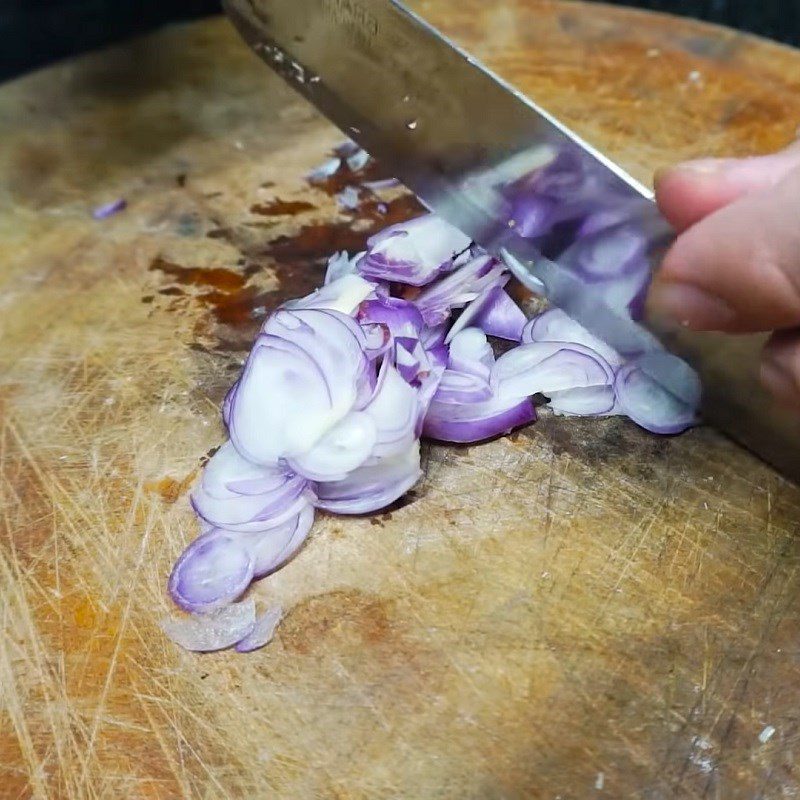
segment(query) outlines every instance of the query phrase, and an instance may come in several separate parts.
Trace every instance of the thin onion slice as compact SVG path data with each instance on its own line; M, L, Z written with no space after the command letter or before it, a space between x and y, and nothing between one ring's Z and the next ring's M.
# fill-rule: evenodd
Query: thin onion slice
M174 566L168 582L169 592L176 604L185 610L193 612L208 612L221 607L235 600L246 590L253 578L254 570L252 558L240 534L213 529L195 540L187 547Z
M597 353L613 368L618 368L623 361L619 353L572 319L560 309L552 308L536 316L527 322L523 329L521 337L522 344L536 341L545 342L560 342L583 345Z
M305 478L315 481L326 481L341 480L349 473L365 462L377 441L378 433L374 420L365 411L351 411L348 415L323 435L314 446L305 452L286 461L294 471Z
M290 301L284 304L283 309L323 309L335 311L352 316L360 304L374 293L376 285L365 280L360 276L355 274L344 274L339 277L327 283L306 297Z
M209 614L187 617L166 619L161 622L161 626L167 636L175 643L187 650L199 652L208 652L226 649L245 639L253 630L256 623L254 599L248 599L239 603L231 604Z
M410 447L404 452L389 458L379 459L354 471L343 480L319 485L317 507L339 514L365 514L387 506L399 498L415 484L421 476L419 449L419 442L415 439Z
M468 326L476 326L489 335L513 341L520 341L526 321L525 314L500 285L493 285L488 287L473 301L464 310L449 331L447 341L453 338L459 331Z
M425 285L452 266L453 259L470 245L470 239L453 226L433 214L429 214L387 228L369 239L367 253L358 263L358 271L365 277L398 282L418 286Z
M490 255L480 255L425 289L414 302L421 313L426 325L437 326L445 322L453 310L465 306L474 300L488 287L505 284L508 279L504 266Z
M241 653L249 652L259 649L272 641L276 630L283 616L283 609L279 606L269 609L257 617L253 627L249 633L236 644L235 649Z
M698 423L696 408L700 397L700 384L697 375L683 362L672 354L653 352L633 360L624 366L617 375L615 383L616 398L622 411L641 427L658 434L677 434Z
M439 401L434 397L426 414L422 431L425 437L441 441L457 443L473 443L488 440L507 433L516 428L532 422L536 419L536 413L532 403L529 399L502 400L496 397L481 402L471 403L448 403Z
M191 500L195 512L211 526L239 532L266 530L282 523L297 512L310 491L306 480L282 467L255 465L241 457L230 441L224 444L207 463L200 480L192 493Z
M583 387L608 385L613 381L614 373L606 361L594 351L581 345L558 342L535 342L521 345L502 355L497 361L492 371L492 383L499 397L507 400L517 398Z
M548 393L549 401L548 406L556 415L573 416L602 416L614 414L616 407L615 394L613 386L609 385L582 387Z

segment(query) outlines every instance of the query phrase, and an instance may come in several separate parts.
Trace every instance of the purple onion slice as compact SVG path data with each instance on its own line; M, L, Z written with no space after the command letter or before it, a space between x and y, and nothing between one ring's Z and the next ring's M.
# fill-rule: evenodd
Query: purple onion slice
M207 463L200 480L192 493L192 505L199 517L214 527L240 532L261 531L281 524L298 510L311 494L305 479L281 467L255 465L242 458L229 440L224 444Z
M294 471L308 480L319 481L329 481L340 480L364 463L372 452L377 440L378 432L374 420L365 411L351 411L341 421L331 428L307 451L286 460Z
M425 285L452 266L453 258L470 246L470 239L453 226L433 214L429 214L387 228L369 239L367 253L358 263L358 271L365 277L398 282L418 286Z
M279 605L266 611L257 617L253 627L249 633L236 644L235 649L241 653L250 652L260 648L271 642L283 615L283 610Z
M252 580L254 572L253 560L239 533L213 529L193 541L174 565L168 584L170 594L177 605L185 610L193 612L208 612L233 602L244 592Z
M463 266L426 288L414 302L428 326L438 326L446 321L454 309L463 307L474 300L487 288L495 285L502 286L507 282L508 278L503 265L491 256L481 255L468 262Z
M339 514L365 514L387 506L399 498L414 485L421 476L419 452L419 442L415 439L411 446L404 452L390 458L378 459L356 470L341 481L319 485L317 507Z
M535 342L521 345L502 355L497 361L492 371L492 383L499 398L508 399L526 397L539 393L546 394L582 387L609 385L613 382L614 372L606 361L594 351L581 345L558 342Z
M348 315L353 315L361 303L374 294L375 284L367 281L355 274L345 274L329 282L305 297L290 301L284 304L283 308L291 310L298 309L322 309L335 311Z
M473 443L494 438L536 420L536 414L532 402L528 399L501 400L495 397L485 401L473 403L451 403L439 401L434 396L424 420L423 433L425 437L442 441L458 443Z
M573 416L601 416L610 415L615 412L615 393L612 385L582 387L550 393L548 406L556 415Z
M536 341L573 343L585 346L597 353L614 369L622 365L622 358L614 349L595 336L561 310L556 308L552 308L528 320L523 329L521 337L522 344Z
M658 434L674 434L679 433L698 423L697 410L699 405L701 389L699 379L694 371L680 359L666 352L651 352L633 360L619 370L615 383L616 398L621 410L641 427Z
M449 331L448 341L465 327L476 326L489 335L513 341L519 341L526 322L525 314L499 284L488 287L471 303L467 306Z

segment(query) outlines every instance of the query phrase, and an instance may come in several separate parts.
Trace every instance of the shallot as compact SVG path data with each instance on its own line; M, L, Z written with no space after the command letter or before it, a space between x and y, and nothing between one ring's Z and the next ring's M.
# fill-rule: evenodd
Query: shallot
M498 436L537 420L535 402L560 415L626 415L639 425L655 433L677 433L694 424L701 393L697 376L682 361L658 348L622 355L555 307L529 318L506 290L512 267L482 250L457 229L433 214L425 214L372 235L363 254L333 253L320 288L275 310L264 322L239 377L223 402L222 415L230 437L208 462L190 498L203 530L176 562L168 583L172 599L191 616L163 623L167 635L186 649L204 651L233 647L245 653L270 641L283 612L275 608L256 618L253 600L241 600L251 582L281 567L298 552L312 527L315 508L338 514L367 514L395 502L421 478L420 436L447 442L474 443ZM531 176L509 186L504 194L509 223L522 236L555 248L553 232L568 224L575 232L572 245L554 254L562 265L592 285L609 306L635 318L650 275L644 244L630 218L629 208L610 191L608 208L589 213L585 199L602 179L578 168L568 154L562 154ZM345 166L353 173L365 167L370 156L349 142L309 177L323 180ZM338 196L346 209L358 204L358 191L352 187ZM503 338L514 344L496 359L490 337Z

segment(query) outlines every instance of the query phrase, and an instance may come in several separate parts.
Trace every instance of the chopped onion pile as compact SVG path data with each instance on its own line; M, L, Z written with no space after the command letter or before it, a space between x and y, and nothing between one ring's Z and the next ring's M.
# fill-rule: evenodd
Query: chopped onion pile
M420 436L444 442L473 443L493 438L536 420L535 398L558 415L625 415L655 433L678 433L695 423L699 392L696 376L678 359L660 350L626 359L559 310L553 308L529 319L504 289L511 275L504 264L475 246L462 233L433 214L387 228L369 240L367 250L352 257L344 251L331 256L322 287L309 296L286 303L265 320L239 378L222 405L229 439L209 461L190 499L204 531L178 558L168 584L174 602L193 616L164 623L168 636L191 650L254 649L270 640L281 611L256 620L252 601L238 602L252 581L278 569L298 551L312 527L315 508L341 514L367 514L387 506L407 492L420 478ZM605 219L580 219L585 232L563 257L621 305L631 308L642 290L643 248L619 220L612 203ZM512 201L517 228L533 236L580 215L582 186L558 160L537 175L536 191ZM362 150L347 148L318 172L329 174L344 163L356 171L367 162ZM516 343L496 358L489 336ZM598 235L612 226L613 236Z

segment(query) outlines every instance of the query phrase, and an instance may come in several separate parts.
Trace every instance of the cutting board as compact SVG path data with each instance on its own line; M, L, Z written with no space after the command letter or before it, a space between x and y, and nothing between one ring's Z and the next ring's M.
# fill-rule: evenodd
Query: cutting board
M282 603L287 615L273 643L253 655L185 653L164 638L157 622L172 611L164 586L172 561L197 533L186 495L203 461L224 438L217 408L265 312L320 283L325 256L338 249L357 250L371 231L415 212L414 201L397 193L364 200L358 215L336 207L333 185L313 188L304 178L342 137L247 53L224 20L215 19L179 27L40 72L0 87L0 525L0 795L4 798L634 798L791 798L799 795L800 599L799 489L708 428L674 438L652 437L628 421L551 418L485 446L424 448L425 479L395 507L367 518L320 516L302 552L286 568L252 589L258 604ZM645 181L656 167L690 155L759 153L789 142L800 119L800 55L795 51L695 22L596 5L525 0L427 0L418 10ZM123 197L128 208L107 220L93 220L93 207Z

